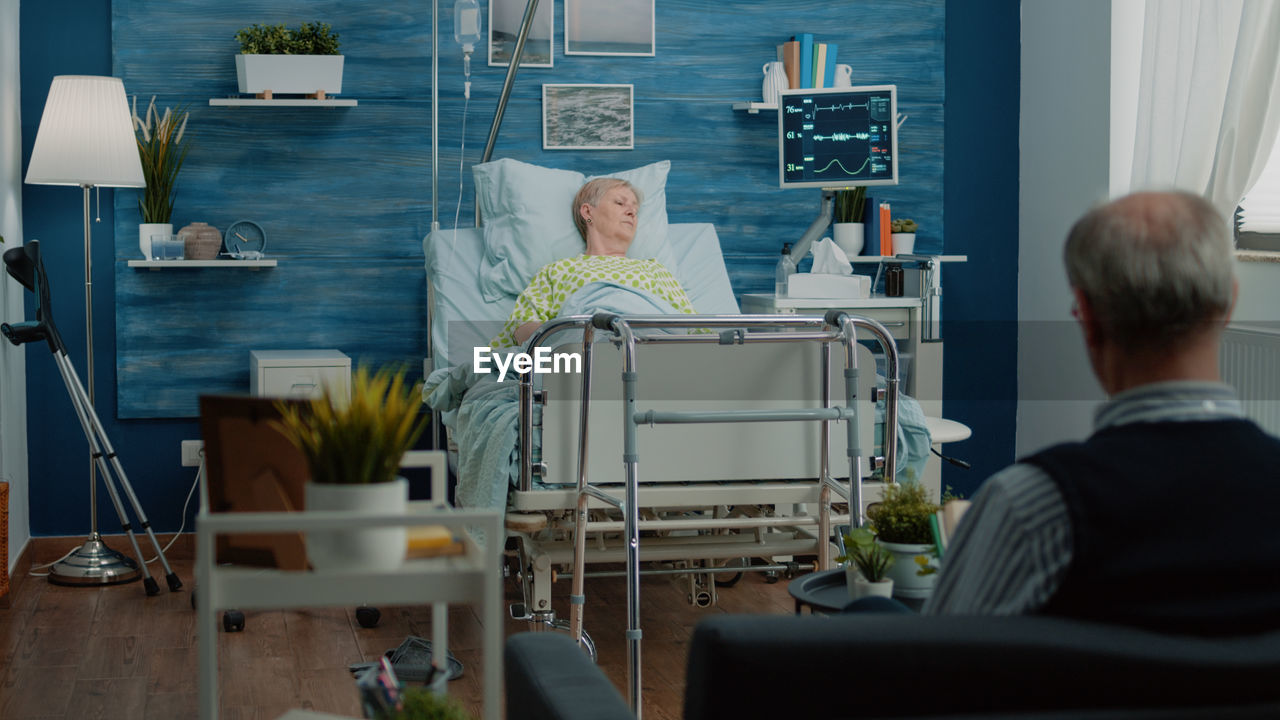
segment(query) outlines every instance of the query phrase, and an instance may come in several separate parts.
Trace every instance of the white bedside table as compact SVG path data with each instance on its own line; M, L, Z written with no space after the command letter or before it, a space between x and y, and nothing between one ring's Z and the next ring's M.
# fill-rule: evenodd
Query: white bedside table
M331 386L339 389L349 400L350 392L351 360L349 356L335 349L315 350L254 350L250 352L250 393L258 396L281 397L315 397Z

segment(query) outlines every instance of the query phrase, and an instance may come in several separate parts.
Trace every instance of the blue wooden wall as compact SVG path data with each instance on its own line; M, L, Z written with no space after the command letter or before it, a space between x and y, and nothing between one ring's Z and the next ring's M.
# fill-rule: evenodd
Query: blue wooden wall
M420 241L431 225L430 91L431 7L420 1L271 0L114 0L112 10L113 71L142 105L154 94L160 106L189 106L192 147L180 179L174 226L201 219L223 229L235 219L252 218L265 228L277 269L209 269L150 271L127 268L127 261L138 257L136 191L115 192L116 392L119 418L194 417L200 393L247 391L250 349L337 347L360 361L418 363L425 350L425 294ZM732 102L760 98L761 66L775 54L775 45L802 31L839 45L839 61L853 66L854 83L897 83L900 111L910 116L900 135L900 185L878 194L893 203L895 213L920 220L919 251L943 251L944 0L864 0L837 4L826 0L657 0L655 57L564 56L562 0L555 1L555 68L520 70L493 156L597 173L671 159L667 209L673 222L713 222L719 232L734 289L739 293L769 290L779 245L798 238L818 209L818 191L777 189L775 117L732 111ZM328 21L340 35L346 60L343 96L358 99L358 108L289 110L209 107L208 98L235 94L234 31L251 23L297 23ZM460 143L466 141L460 225L473 224L470 167L480 156L506 69L485 65L486 47L476 49L471 100L464 118L462 54L452 41L451 3L441 3L439 222L452 228L458 199ZM545 151L541 149L541 83L634 83L636 133L633 151Z

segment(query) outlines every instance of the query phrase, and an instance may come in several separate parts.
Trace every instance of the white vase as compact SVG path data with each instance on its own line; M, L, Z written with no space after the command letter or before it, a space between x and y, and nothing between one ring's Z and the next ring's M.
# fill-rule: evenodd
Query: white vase
M860 255L864 246L865 225L861 223L833 223L833 240L849 257Z
M328 94L341 94L344 56L340 55L275 55L241 54L235 55L239 92L260 94L269 93L300 94L313 94L321 92Z
M883 547L894 555L894 562L886 574L894 583L894 595L910 599L925 599L932 593L937 575L937 560L934 544L910 544L894 543L877 540ZM916 559L923 558L923 563Z
M164 235L169 236L173 234L173 227L172 223L141 223L139 226L139 247L145 260L153 259L151 239L152 235Z
M850 601L872 596L884 597L888 598L892 596L893 587L894 583L892 579L886 579L876 582L869 581L851 564L845 567L846 575L846 585Z
M331 570L392 570L403 564L407 548L407 527L359 528L359 519L352 518L353 529L309 531L306 536L308 559L313 568ZM305 487L305 506L307 510L350 512L354 515L380 515L405 513L408 500L408 481L401 477L391 482L355 485L307 483Z
M895 255L911 254L914 252L915 232L911 233L891 233L892 248Z

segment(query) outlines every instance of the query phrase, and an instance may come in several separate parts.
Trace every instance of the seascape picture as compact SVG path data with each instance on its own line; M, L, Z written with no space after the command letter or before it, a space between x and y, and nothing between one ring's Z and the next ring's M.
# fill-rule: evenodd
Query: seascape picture
M525 0L491 0L489 7L489 48L488 65L505 67L509 65L516 43L526 5ZM553 53L554 21L554 2L545 1L538 4L523 50L520 67L534 67L549 68L554 66Z
M634 148L633 84L543 84L543 149L630 149Z
M655 29L654 0L564 0L565 55L578 55L655 56Z

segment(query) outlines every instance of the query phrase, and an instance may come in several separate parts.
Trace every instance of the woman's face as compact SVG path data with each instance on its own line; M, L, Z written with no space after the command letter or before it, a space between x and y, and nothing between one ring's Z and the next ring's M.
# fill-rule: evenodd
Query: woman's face
M636 230L638 210L638 204L635 194L626 186L617 186L605 192L597 206L586 205L589 225L602 239L629 242L633 239Z

